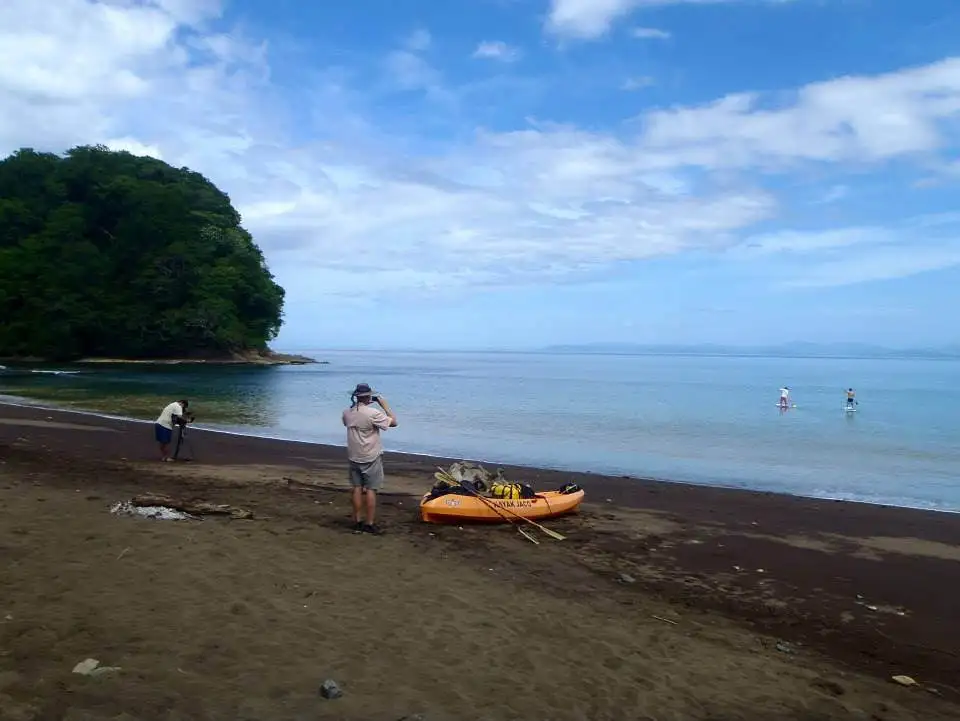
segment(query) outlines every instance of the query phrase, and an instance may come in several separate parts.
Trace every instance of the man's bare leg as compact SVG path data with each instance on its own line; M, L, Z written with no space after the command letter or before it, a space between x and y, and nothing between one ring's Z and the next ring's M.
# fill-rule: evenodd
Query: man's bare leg
M360 487L354 487L352 490L352 503L354 514L354 519L356 523L360 523L362 519L363 503L363 494L364 490Z
M366 523L371 526L373 526L375 521L376 497L376 491L369 489L365 489L366 511Z

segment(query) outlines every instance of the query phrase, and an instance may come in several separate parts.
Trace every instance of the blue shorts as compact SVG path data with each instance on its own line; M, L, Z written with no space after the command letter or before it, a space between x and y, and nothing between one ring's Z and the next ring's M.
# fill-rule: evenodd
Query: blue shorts
M158 443L163 444L168 444L172 441L173 433L172 429L169 429L155 422L155 438Z

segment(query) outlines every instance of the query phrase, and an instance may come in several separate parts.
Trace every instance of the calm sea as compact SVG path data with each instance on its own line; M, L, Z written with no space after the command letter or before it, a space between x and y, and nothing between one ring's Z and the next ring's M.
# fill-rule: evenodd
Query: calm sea
M370 382L388 398L400 418L400 426L385 435L387 449L525 465L602 472L960 512L960 362L954 361L507 353L462 353L318 351L310 354L330 364L268 368L117 367L22 369L0 370L0 394L152 420L167 401L184 395L192 399L200 426L274 437L342 445L341 413L356 382ZM779 386L790 385L796 408L783 412L776 407ZM858 391L858 413L843 412L844 390L850 385Z

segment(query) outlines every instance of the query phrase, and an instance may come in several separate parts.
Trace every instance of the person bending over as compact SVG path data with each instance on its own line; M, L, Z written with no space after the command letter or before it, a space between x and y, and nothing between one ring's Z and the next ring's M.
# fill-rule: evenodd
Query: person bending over
M162 411L155 423L155 439L159 445L162 461L171 461L175 460L169 455L170 447L173 437L173 430L175 425L182 425L190 420L186 414L189 404L188 400L182 399L168 404Z
M376 394L367 383L359 383L352 393L352 405L342 413L342 421L347 433L347 450L354 516L354 532L379 534L380 530L375 523L376 495L384 483L383 454L380 432L397 426L397 419L385 398Z

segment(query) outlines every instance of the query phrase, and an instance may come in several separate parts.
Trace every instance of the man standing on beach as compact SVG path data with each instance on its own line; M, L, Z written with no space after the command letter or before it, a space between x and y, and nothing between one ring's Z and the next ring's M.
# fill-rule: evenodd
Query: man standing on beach
M155 423L155 439L160 447L161 461L173 461L169 454L169 447L173 437L173 429L175 424L179 424L183 422L189 403L185 398L181 400L172 402L164 408Z
M347 450L354 516L354 532L381 533L375 524L376 494L383 484L384 478L380 432L397 426L397 419L386 400L375 393L367 383L359 383L353 392L351 407L343 411L342 421L347 430ZM374 408L373 403L379 404L379 408Z

